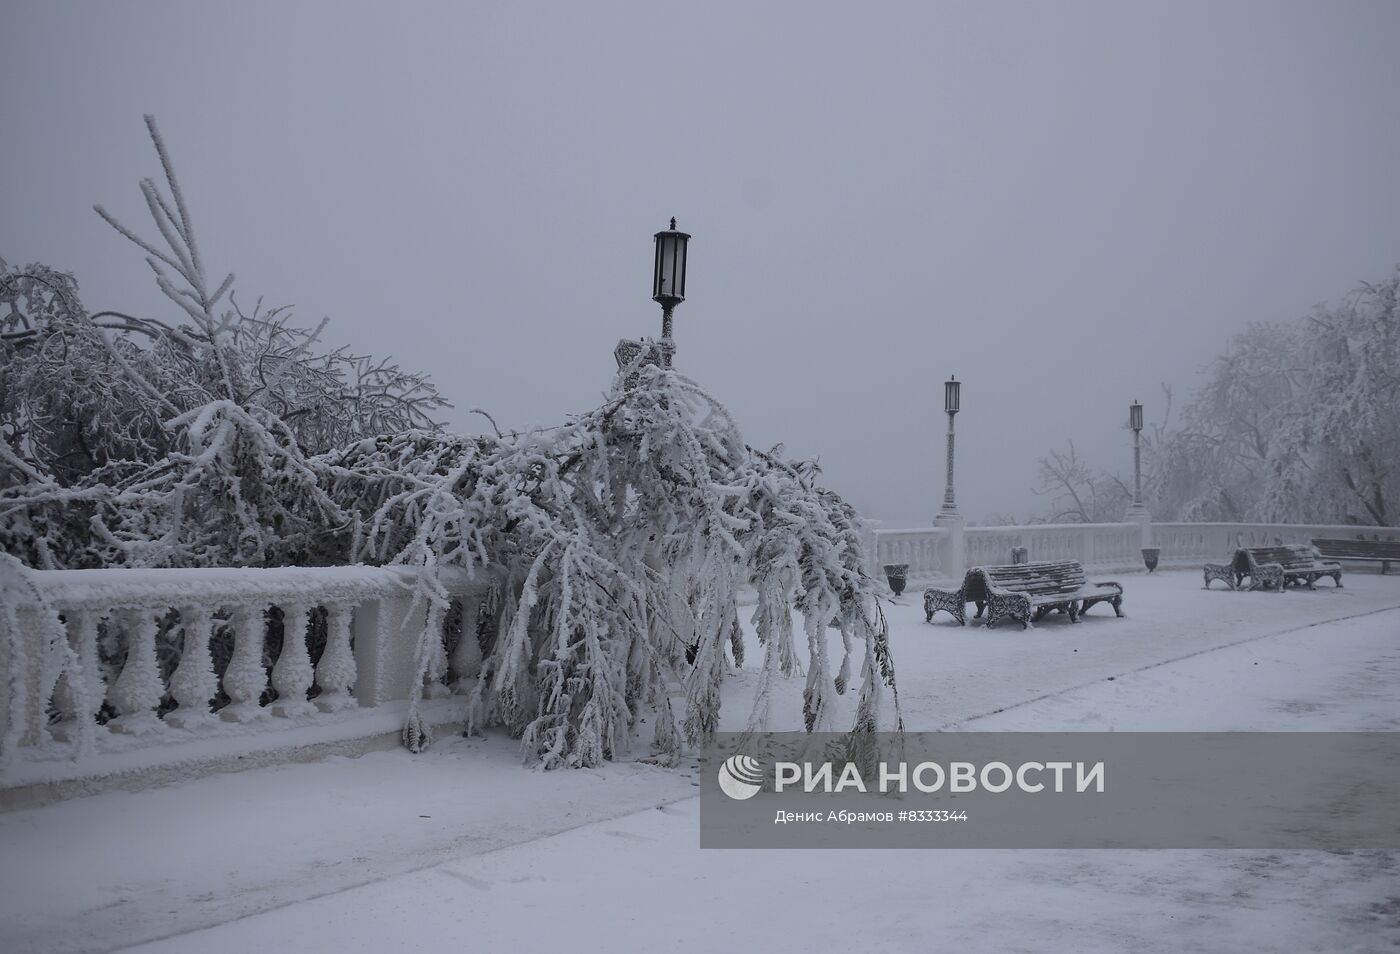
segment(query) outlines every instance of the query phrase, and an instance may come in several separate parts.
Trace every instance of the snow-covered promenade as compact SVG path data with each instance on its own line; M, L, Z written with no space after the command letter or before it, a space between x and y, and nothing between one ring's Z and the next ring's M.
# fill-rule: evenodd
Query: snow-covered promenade
M0 816L0 949L8 951L104 951L152 941L141 950L214 954L278 947L309 951L590 949L643 950L711 951L730 944L772 952L855 945L873 950L1292 951L1389 950L1400 938L1400 857L1382 852L864 852L700 851L694 761L677 770L616 763L598 771L534 772L520 767L513 741L444 738L421 756L393 751L221 775L135 793L113 792ZM1124 574L1126 619L1098 607L1076 626L1057 616L1031 629L959 627L943 616L927 626L915 592L887 608L905 718L910 729L1047 730L1400 730L1400 578L1348 572L1344 588L1270 594L1201 590L1199 573ZM749 669L725 685L725 722L743 726L756 673ZM795 720L801 710L794 697L773 706L778 718Z

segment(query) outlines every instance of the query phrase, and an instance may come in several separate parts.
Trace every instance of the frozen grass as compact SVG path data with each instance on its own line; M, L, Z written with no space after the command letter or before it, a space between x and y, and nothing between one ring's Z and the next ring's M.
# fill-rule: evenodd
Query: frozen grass
M396 949L706 951L732 944L778 952L854 946L880 950L1222 951L1391 950L1400 939L1400 860L1395 853L1136 851L789 852L699 850L693 761L674 771L633 763L595 771L542 773L521 769L509 739L444 740L420 757L397 751L223 775L134 794L112 793L0 816L0 950L105 950L153 938L149 952L376 951ZM924 623L916 593L888 607L907 723L911 729L1400 729L1400 578L1349 573L1344 590L1274 594L1203 592L1194 573L1125 577L1127 619L1099 606L1079 625L1057 617L1026 631ZM745 672L726 687L725 723L742 726L755 673ZM793 680L773 708L784 729L798 721L800 681Z

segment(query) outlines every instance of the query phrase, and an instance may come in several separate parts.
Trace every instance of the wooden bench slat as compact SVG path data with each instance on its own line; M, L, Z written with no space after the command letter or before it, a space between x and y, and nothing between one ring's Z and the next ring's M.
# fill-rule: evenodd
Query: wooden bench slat
M1327 559L1354 562L1381 562L1381 573L1388 573L1390 562L1400 562L1400 541L1390 540L1353 540L1320 538L1311 540L1313 546Z

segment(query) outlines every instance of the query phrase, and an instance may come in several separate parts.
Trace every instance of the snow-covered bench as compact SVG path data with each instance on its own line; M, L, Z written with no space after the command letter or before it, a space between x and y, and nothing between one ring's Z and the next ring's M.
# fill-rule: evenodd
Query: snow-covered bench
M1223 579L1233 590L1241 587L1246 576L1250 579L1249 590L1264 590L1269 589L1282 593L1284 589L1284 567L1279 563L1264 560L1256 555L1255 551L1248 548L1238 548L1227 564L1206 564L1204 570L1207 589L1212 579Z
M986 625L990 627L1004 618L1016 619L1025 627L1053 611L1064 612L1074 623L1090 607L1101 602L1110 603L1118 617L1122 616L1122 586L1115 582L1088 582L1081 564L1075 561L1058 561L972 568L965 576L962 587L952 592L930 588L924 594L926 620L930 621L937 610L945 610L965 625L965 603L974 602L977 606L976 619L986 612Z
M1341 567L1339 563L1320 559L1310 545L1276 545L1274 546L1245 548L1238 549L1232 562L1236 585L1240 584L1247 575L1251 580L1251 590L1271 581L1273 573L1265 568L1275 565L1281 567L1282 585L1301 584L1312 590L1317 579L1324 576L1332 576L1335 586L1341 587Z
M1336 562L1348 561L1355 562L1380 562L1382 574L1388 573L1390 562L1400 562L1400 541L1325 539L1312 539L1312 545L1323 558Z

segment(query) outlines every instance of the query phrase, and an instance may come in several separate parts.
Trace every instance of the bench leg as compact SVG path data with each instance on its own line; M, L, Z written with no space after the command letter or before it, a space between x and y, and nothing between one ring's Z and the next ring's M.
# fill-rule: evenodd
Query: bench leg
M940 610L946 611L956 619L960 626L966 626L965 603L962 589L951 592L929 589L924 592L924 603L926 622L932 623L934 614Z
M1008 617L1020 622L1023 630L1029 627L1032 613L1029 600L1018 594L1011 594L1003 596L992 594L987 602L987 616L985 625L990 628L1003 618Z
M1204 588L1209 589L1209 584L1215 580L1219 580L1225 584L1229 590L1237 590L1237 583L1234 575L1229 565L1213 564L1206 564L1203 569Z

